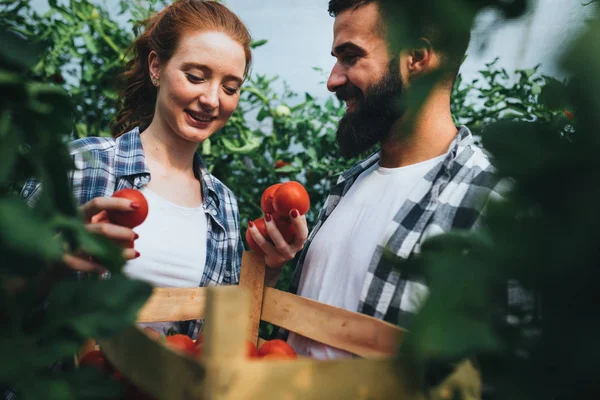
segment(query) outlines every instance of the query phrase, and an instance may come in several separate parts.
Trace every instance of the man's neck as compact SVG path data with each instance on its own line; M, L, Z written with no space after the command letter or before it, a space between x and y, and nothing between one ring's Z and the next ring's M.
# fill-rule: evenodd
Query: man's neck
M158 118L154 118L152 122L148 127L141 135L141 139L145 154L148 159L149 164L158 163L162 169L187 174L191 173L193 176L193 160L194 154L197 148L197 144L185 140L169 130L170 128L161 122Z
M387 168L394 168L407 166L428 160L446 153L458 130L453 121L450 109L450 99L446 89L438 88L433 88L418 113L414 117L407 113L393 125L388 136L381 144L381 152L380 165Z

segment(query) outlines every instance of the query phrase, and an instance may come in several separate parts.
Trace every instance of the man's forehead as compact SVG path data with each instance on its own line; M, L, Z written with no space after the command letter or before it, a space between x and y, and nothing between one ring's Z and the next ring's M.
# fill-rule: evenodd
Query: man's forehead
M380 20L379 10L375 2L355 9L349 9L344 11L337 15L334 22L334 42L332 48L333 51L338 46L347 42L351 42L361 47L368 47L369 43L375 40L382 40L381 32L379 28Z

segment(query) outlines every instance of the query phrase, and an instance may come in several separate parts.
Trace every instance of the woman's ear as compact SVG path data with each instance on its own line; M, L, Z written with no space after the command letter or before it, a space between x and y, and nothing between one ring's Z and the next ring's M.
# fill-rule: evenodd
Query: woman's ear
M150 75L150 79L151 79L154 86L158 86L158 84L160 77L160 69L161 67L159 58L157 53L153 49L148 56L148 66Z
M409 52L407 59L407 72L410 79L427 73L438 67L438 61L430 42L426 38L421 38L419 42L420 46L413 49Z

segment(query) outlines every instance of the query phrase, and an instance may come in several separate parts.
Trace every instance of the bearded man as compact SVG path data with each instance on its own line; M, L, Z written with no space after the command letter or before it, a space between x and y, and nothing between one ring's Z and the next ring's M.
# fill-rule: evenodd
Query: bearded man
M347 158L361 155L377 146L377 151L341 175L334 186L299 258L290 289L293 293L348 310L360 312L407 328L429 292L424 280L395 268L382 257L385 248L404 260L419 252L422 242L433 235L455 230L475 229L480 222L486 199L498 193L500 184L486 153L476 145L468 127L455 125L450 110L451 91L470 39L468 33L462 36L442 31L432 23L423 25L418 45L392 55L388 41L388 31L377 0L331 0L328 11L335 18L332 54L336 61L327 83L328 89L347 105L346 113L340 122L337 137L342 155ZM351 355L290 332L287 340L299 354L324 359ZM420 79L436 76L437 80L418 109L405 101Z

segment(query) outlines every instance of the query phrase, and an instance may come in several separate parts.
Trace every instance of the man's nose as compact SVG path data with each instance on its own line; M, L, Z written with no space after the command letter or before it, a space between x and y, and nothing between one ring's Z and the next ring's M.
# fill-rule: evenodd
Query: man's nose
M333 68L328 79L327 83L327 87L330 92L335 92L340 87L346 84L348 80L345 69L337 63L336 63Z

